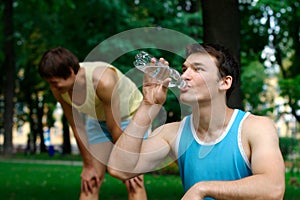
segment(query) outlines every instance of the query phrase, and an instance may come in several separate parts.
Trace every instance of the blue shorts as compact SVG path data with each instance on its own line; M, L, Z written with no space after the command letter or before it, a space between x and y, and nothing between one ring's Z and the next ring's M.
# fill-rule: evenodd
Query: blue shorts
M111 142L113 141L110 133L108 129L105 121L99 121L93 118L88 117L86 120L86 130L89 144L96 144L106 142ZM131 120L131 119L120 122L122 123L121 124L121 129L123 130L127 127ZM149 132L148 130L144 138L145 140L148 136L148 132Z

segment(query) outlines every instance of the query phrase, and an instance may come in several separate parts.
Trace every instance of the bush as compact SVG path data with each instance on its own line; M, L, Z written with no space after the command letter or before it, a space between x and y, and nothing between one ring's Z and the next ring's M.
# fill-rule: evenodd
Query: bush
M180 171L179 173L179 170L178 166L176 162L173 162L171 163L167 166L159 170L151 172L153 173L151 174L166 175L179 175Z
M299 143L299 141L297 139L288 137L282 137L280 138L279 139L279 143L281 152L283 156L284 160L287 160L288 156L292 154Z

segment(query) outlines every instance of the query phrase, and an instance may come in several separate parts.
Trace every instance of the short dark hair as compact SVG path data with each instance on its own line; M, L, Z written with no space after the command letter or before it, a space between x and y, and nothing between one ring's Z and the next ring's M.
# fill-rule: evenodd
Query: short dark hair
M227 75L231 76L233 80L231 88L226 92L226 95L227 101L232 93L232 92L239 82L240 80L240 68L239 64L236 59L231 53L228 49L221 45L217 44L192 44L186 47L186 55L187 57L192 54L195 53L202 53L206 54L207 53L211 56L212 56L216 58L216 65L218 68L219 74L221 78L226 77Z
M75 55L68 50L64 48L60 47L58 47L56 48L51 49L44 53L39 64L39 66L38 71L41 76L41 77L46 78L58 77L66 79L67 78L71 75L71 69L74 69L73 70L76 75L80 67L78 59Z

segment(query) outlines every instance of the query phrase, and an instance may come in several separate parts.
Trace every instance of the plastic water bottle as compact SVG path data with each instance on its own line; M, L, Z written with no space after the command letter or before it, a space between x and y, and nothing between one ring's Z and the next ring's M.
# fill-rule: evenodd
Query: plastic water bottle
M142 51L136 55L135 58L136 59L133 64L136 68L152 77L159 81L162 81L168 78L172 78L168 86L169 87L174 87L183 88L186 84L186 83L181 77L179 73L179 72L172 68L160 62L155 57L156 63L152 63L151 61L154 57L146 52Z

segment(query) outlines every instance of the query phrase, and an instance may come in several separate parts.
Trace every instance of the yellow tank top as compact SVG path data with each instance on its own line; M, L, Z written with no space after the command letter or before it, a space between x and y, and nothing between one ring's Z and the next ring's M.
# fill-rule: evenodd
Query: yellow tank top
M88 115L89 116L99 120L100 121L106 121L105 118L103 103L98 97L95 92L95 89L93 85L93 73L96 68L100 67L104 68L109 67L115 70L119 79L115 92L113 92L113 97L116 91L120 100L120 115L122 121L131 118L139 106L143 98L141 93L136 86L134 82L133 82L121 72L116 68L109 64L104 62L84 62L79 65L85 69L86 84L87 90L85 101L83 104L79 105L73 104L69 95L68 92L61 95L64 101L71 105L79 111Z

